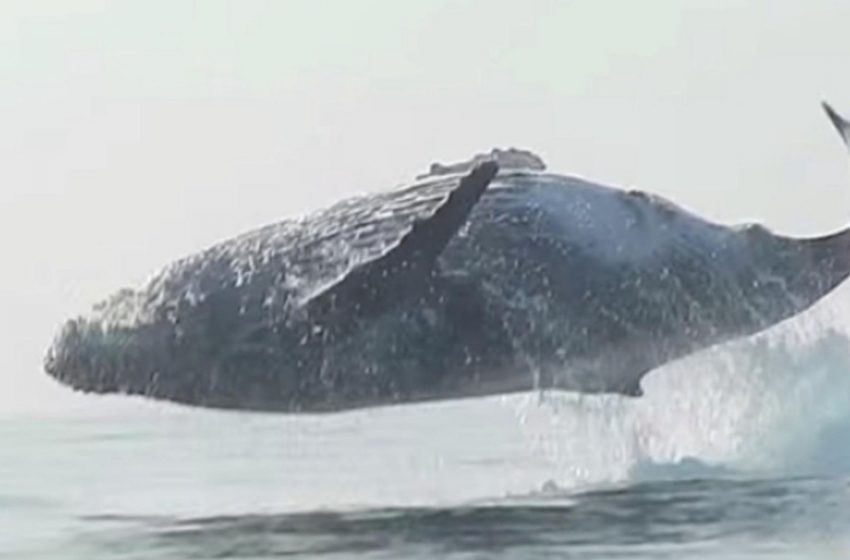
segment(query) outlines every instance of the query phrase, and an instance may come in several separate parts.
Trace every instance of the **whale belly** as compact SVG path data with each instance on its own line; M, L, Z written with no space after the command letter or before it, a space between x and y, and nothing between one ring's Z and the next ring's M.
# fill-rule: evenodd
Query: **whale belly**
M441 261L443 269L476 278L489 304L502 318L522 370L516 375L533 376L537 385L586 392L615 392L638 395L640 378L655 366L693 350L695 344L710 337L701 324L691 279L684 283L680 267L702 274L707 256L713 247L724 242L723 231L639 193L631 193L568 178L534 174L519 174L497 180L472 214L469 225L446 250Z

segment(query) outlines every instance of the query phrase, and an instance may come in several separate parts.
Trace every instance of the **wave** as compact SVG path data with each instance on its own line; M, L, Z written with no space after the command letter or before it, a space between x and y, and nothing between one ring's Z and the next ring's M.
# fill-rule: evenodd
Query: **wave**
M768 542L771 552L806 550L806 558L823 546L825 525L847 526L848 521L846 493L839 492L843 485L823 480L762 480L758 481L714 481L642 484L623 489L591 492L576 496L554 492L524 499L453 507L404 507L277 514L229 515L183 519L124 517L105 517L88 519L100 530L86 532L88 544L96 550L127 551L157 551L158 557L275 558L283 556L335 555L368 558L407 557L463 557L485 553L490 557L542 556L581 552L582 557L656 558L677 551L715 551L702 557L728 558L729 549L763 552Z

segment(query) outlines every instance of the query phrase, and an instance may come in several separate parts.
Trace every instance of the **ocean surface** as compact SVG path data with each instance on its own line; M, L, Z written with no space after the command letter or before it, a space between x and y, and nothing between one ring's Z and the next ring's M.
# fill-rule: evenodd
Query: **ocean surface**
M850 340L839 293L811 313L757 337L720 346L653 372L644 381L645 397L636 399L545 393L379 408L332 415L289 416L203 410L129 398L80 397L73 406L0 412L0 559L258 559L287 557L367 558L850 558Z

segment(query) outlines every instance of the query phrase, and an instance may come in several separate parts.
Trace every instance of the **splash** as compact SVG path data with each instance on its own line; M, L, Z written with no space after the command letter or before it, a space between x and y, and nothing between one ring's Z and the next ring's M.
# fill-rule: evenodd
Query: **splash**
M843 289L805 314L754 337L711 348L656 370L644 380L645 397L638 399L604 396L546 394L541 398L529 396L514 406L532 449L557 467L559 488L571 488L658 478L711 478L719 476L771 476L841 475L850 473L850 330L844 319L850 316L850 290Z

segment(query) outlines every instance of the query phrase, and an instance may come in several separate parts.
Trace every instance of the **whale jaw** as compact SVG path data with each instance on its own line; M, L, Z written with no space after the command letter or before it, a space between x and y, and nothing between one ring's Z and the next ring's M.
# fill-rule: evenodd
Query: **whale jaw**
M131 350L135 336L129 332L112 331L104 328L97 321L89 321L81 318L66 322L60 330L44 359L44 368L47 373L61 383L85 392L108 393L113 392L146 394L151 383L142 383L135 371L136 366ZM152 371L148 381L156 378L156 372Z

